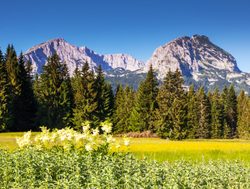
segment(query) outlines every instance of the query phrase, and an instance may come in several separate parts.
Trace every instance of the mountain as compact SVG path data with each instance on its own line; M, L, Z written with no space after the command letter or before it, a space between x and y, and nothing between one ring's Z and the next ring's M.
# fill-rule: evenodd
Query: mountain
M242 72L237 66L237 63L234 57L229 53L212 43L209 38L203 35L195 35L191 37L180 37L156 49L150 59L145 63L136 59L129 55L125 54L117 54L101 55L86 47L78 47L70 44L61 38L55 39L42 43L31 48L24 54L26 60L31 61L33 68L33 73L37 73L40 74L44 65L46 64L47 58L56 52L62 60L67 63L71 77L76 67L80 68L86 62L90 63L90 68L94 70L100 65L101 65L105 73L106 77L114 86L119 83L125 85L127 84L137 89L139 83L144 79L149 66L151 63L157 74L159 81L163 79L168 70L174 71L178 68L182 73L185 81L185 85L193 84L197 87L204 86L206 90L212 90L216 87L222 89L224 85L234 84L237 91L243 89L250 94L250 74Z
M40 74L44 65L46 64L47 58L56 52L58 54L62 61L66 62L71 76L73 75L74 71L77 67L81 68L84 63L87 62L90 64L90 68L95 70L97 66L101 65L104 71L109 71L118 68L123 68L124 70L133 71L143 68L145 66L143 62L137 60L131 56L125 54L121 54L101 55L86 47L77 47L68 43L63 38L58 38L42 43L31 48L24 54L25 59L31 62L33 67L33 72Z
M203 35L195 35L191 37L184 37L178 38L156 49L151 57L146 64L147 69L151 64L158 74L158 78L162 79L165 75L168 70L174 71L177 69L179 69L184 77L186 85L194 84L198 87L203 85L207 90L217 88L222 89L224 85L234 84L237 90L244 89L250 93L250 74L242 72L237 66L235 58L230 54L221 48L212 43L209 38Z

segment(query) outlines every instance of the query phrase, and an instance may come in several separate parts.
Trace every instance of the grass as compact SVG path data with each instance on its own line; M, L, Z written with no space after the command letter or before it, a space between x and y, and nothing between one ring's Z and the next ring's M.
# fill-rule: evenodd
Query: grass
M142 158L146 157L153 160L164 161L186 160L191 161L199 161L206 160L204 161L215 160L236 160L243 161L250 164L250 140L193 140L177 141L173 141L165 140L157 138L131 138L131 145L127 148L122 148L121 151L128 151L134 153L138 158ZM21 133L0 133L0 148L12 150L17 148L16 137L22 136L24 134L20 132ZM119 141L123 139L118 138Z
M177 141L173 141L165 140L157 138L131 138L131 146L127 149L122 149L125 151L133 152L138 158L142 158L147 157L147 158L161 161L169 160L167 161L184 160L199 161L206 160L204 161L215 160L237 160L246 162L250 164L250 141L246 140L193 140Z

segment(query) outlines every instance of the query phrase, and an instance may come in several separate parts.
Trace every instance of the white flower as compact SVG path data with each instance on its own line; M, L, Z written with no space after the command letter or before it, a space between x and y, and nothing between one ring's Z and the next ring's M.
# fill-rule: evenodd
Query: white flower
M42 136L41 136L40 140L44 143L49 141L50 139L48 135L44 135Z
M92 151L93 149L91 145L90 144L86 144L85 147L86 151Z
M124 138L124 144L125 146L129 146L130 144L130 140L128 138Z
M83 132L85 132L89 131L90 127L90 123L91 122L87 121L83 123L82 126Z
M97 128L93 130L93 136L97 136L99 133L99 129Z
M102 123L101 124L102 128L101 128L104 132L109 133L112 131L112 123L104 122Z
M83 138L83 135L81 134L76 133L75 136L75 141L78 142Z
M31 144L31 139L30 141L31 135L31 131L27 132L23 135L24 136L16 139L16 140L18 144L18 146L22 148L23 147L27 146Z
M111 143L115 141L115 139L111 136L113 135L109 135L106 137L107 143Z

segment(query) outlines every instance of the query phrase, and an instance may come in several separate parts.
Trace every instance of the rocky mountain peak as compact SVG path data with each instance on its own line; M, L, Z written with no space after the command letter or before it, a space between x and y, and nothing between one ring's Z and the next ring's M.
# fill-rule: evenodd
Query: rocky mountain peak
M48 57L52 56L55 53L57 53L62 61L66 62L69 70L70 75L72 75L77 67L80 68L87 62L89 63L91 69L95 70L97 66L101 65L104 71L108 71L117 68L122 68L126 70L133 71L137 70L143 67L144 63L135 59L132 56L124 54L120 54L102 55L97 53L85 46L79 47L72 45L66 41L62 38L56 38L43 43L37 45L29 49L24 55L25 59L30 61L32 64L34 73L41 73L44 65L46 64Z

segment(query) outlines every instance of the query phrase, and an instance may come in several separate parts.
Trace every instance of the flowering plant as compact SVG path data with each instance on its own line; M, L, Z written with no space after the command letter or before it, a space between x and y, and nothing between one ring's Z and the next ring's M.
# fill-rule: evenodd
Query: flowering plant
M23 137L17 138L17 143L20 148L31 147L35 147L41 149L50 149L54 147L61 147L66 150L77 149L83 150L89 152L95 151L99 150L106 151L113 146L118 147L122 146L115 139L111 134L112 128L112 123L106 121L101 123L99 128L94 129L90 128L90 122L86 121L86 122L82 124L82 132L77 132L71 128L67 128L56 130L51 131L45 127L41 127L41 133L37 134L33 139L31 136L31 131L24 133ZM124 145L126 146L130 145L128 139L124 140Z

